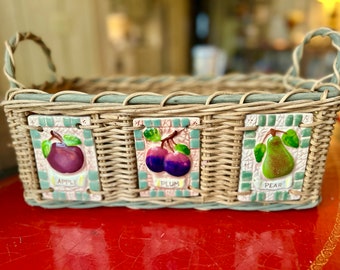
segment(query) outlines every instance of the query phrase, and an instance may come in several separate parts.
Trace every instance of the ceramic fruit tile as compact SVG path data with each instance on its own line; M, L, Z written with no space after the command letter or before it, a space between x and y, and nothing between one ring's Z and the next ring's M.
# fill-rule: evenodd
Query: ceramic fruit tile
M90 126L90 117L47 116L41 115L32 115L28 117L28 124L33 127L38 127L30 131L37 167L40 186L42 190L46 190L43 194L43 199L82 201L98 201L102 199L100 195L90 194L92 193L87 191L101 191L94 143L91 129L79 128L79 125Z
M194 127L199 124L199 118L177 117L179 118L138 118L134 119L133 124L136 129L134 133L138 170L139 188L146 190L141 192L141 196L148 197L162 197L166 196L171 197L195 196L199 194L193 190L199 188L199 171L200 149L200 131Z
M245 127L257 127L257 129L244 132L242 151L242 158L238 191L242 194L237 197L241 201L277 201L298 200L301 196L292 194L289 190L301 191L303 184L304 175L311 136L311 128L303 125L312 123L314 116L310 113L289 113L285 114L255 114L247 115L245 121Z

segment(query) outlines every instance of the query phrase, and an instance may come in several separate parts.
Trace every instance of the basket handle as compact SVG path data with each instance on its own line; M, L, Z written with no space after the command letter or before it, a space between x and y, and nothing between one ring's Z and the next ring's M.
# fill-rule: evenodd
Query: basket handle
M49 68L53 73L54 81L56 78L56 69L51 57L51 51L41 39L41 38L29 32L24 32L22 33L18 33L14 36L5 42L5 52L4 67L4 71L5 75L9 81L11 88L25 88L25 86L21 83L16 80L15 73L14 53L18 45L21 41L28 40L32 40L41 47L47 58Z
M310 42L312 38L319 36L324 37L329 37L332 42L332 46L337 50L336 56L333 63L333 73L330 74L320 79L319 81L323 81L330 78L332 83L339 85L340 83L340 33L333 30L325 27L317 29L306 34L301 44L296 47L293 52L293 64L288 70L285 76L285 81L290 77L300 77L300 62L302 58L303 54L304 46Z

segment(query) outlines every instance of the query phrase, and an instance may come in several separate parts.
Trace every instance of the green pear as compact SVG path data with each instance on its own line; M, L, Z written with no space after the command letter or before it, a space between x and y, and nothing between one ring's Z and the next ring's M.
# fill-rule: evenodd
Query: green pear
M262 169L263 175L267 178L271 179L280 177L284 176L288 174L293 170L294 166L294 159L287 149L286 149L281 140L280 136L273 136L268 139L267 144L267 152L265 158L263 162Z

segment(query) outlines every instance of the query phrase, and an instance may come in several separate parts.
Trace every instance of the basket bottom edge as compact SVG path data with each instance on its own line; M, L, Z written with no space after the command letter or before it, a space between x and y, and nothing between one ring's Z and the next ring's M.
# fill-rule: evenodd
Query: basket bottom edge
M147 202L131 202L121 201L108 203L98 202L70 201L50 201L41 203L36 201L32 199L25 199L26 203L31 206L37 206L48 209L58 209L63 208L80 209L84 209L104 207L124 207L132 209L164 209L164 208L181 209L214 210L225 209L243 211L271 211L296 210L303 210L313 208L317 206L321 201L321 197L317 200L309 201L298 204L284 203L265 203L267 204L259 203L236 204L232 204L214 203L216 202L208 203L188 203L168 205L166 204L159 204Z

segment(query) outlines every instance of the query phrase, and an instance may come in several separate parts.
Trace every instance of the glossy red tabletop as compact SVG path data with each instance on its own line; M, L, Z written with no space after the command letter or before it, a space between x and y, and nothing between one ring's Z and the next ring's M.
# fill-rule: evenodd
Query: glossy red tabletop
M124 208L66 209L50 210L26 205L22 195L23 191L17 175L0 182L0 269L183 269L309 269L340 269L340 210L339 206L340 190L340 142L333 138L328 157L322 192L324 201L317 207L307 210L294 210L278 212L243 212L232 210L212 210L208 211L164 209L160 210L135 210Z

